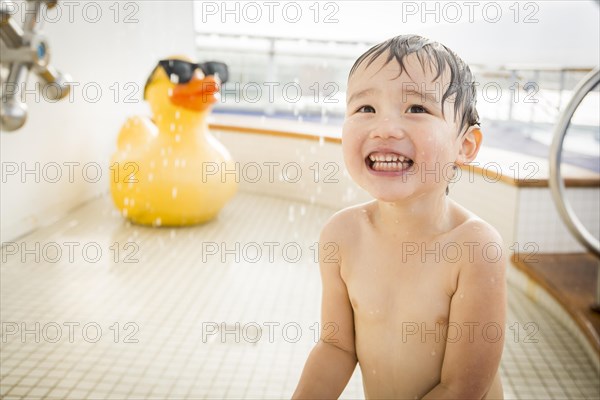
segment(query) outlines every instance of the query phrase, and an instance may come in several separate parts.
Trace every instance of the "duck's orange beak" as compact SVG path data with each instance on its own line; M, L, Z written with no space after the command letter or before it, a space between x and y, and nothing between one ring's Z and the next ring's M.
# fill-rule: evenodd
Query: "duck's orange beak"
M171 99L173 104L192 110L200 112L205 110L217 101L217 97L215 95L219 92L220 82L213 76L208 76L202 79L200 79L194 76L187 84L179 84L174 87Z

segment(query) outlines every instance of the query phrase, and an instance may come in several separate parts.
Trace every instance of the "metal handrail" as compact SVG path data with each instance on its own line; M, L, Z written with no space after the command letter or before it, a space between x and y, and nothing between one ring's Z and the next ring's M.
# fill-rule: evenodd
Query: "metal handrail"
M561 177L560 171L563 143L573 115L583 99L600 81L600 69L594 69L580 82L574 90L574 95L561 115L554 132L553 139L550 149L550 169L549 184L554 202L564 223L579 242L598 257L600 257L600 241L593 236L585 227L578 218L574 212L570 204L566 200L564 183Z

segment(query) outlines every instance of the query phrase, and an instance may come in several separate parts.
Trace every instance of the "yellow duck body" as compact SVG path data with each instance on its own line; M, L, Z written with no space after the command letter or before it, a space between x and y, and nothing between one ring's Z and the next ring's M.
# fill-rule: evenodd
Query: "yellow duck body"
M216 100L217 91L214 84L212 90L198 92L196 88L206 88L212 77L197 77L183 89L172 83L161 68L156 68L147 85L147 99L152 109L153 119L137 116L129 118L120 130L117 141L117 150L111 158L111 192L114 203L124 216L136 224L159 226L183 226L203 223L213 219L237 190L236 175L229 173L222 177L221 172L234 170L234 162L226 148L209 133L207 119L211 106Z

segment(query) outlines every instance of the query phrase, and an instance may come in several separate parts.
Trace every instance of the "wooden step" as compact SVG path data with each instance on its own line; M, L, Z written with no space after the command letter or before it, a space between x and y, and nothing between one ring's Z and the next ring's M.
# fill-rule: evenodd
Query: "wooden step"
M600 355L600 313L593 311L590 307L594 303L598 272L600 265L596 257L588 253L577 253L575 254L513 254L512 261L514 265L545 289L562 305L575 321L596 350Z

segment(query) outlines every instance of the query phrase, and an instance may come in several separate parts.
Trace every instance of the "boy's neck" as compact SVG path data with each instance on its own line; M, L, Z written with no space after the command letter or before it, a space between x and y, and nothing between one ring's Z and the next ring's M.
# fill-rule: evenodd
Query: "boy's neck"
M375 227L383 233L395 236L402 235L436 236L446 232L450 229L451 220L451 216L449 212L450 201L445 193L426 193L418 197L396 202L386 202L377 200L374 221Z

